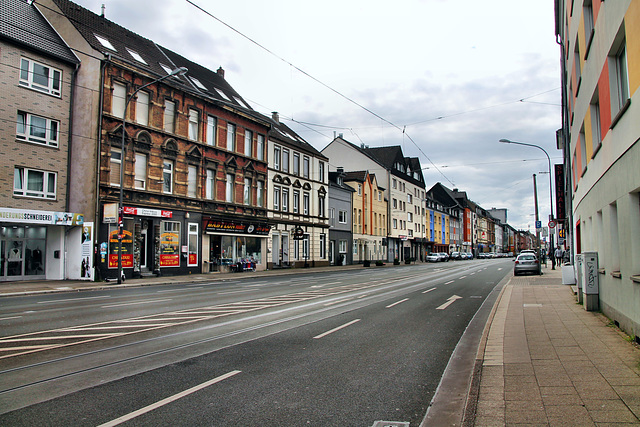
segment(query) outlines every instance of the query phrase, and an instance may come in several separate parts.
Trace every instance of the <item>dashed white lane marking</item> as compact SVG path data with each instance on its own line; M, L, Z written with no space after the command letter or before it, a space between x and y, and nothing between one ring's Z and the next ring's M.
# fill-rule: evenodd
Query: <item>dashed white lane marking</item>
M5 320L7 320L20 318L23 316L11 316L13 317L8 317L0 318L0 321Z
M230 372L198 385L169 397L147 406L123 416L103 424L98 427L110 427L115 426L154 410L167 404L175 401L181 398L229 378L240 373L242 371L236 370Z
M85 300L102 299L106 298L110 298L110 296L106 295L102 296L87 297L77 298L71 298L63 299L48 301L42 301L36 302L39 304L52 304L66 302L75 302Z
M452 280L445 283L445 285L447 285L455 282L453 281L455 280Z
M431 288L424 291L421 293L425 294L432 291L436 289L435 287L433 288Z
M362 319L356 319L352 321L325 332L316 336L312 337L315 339L319 339L324 337L330 334L347 327L351 325L360 321Z
M404 302L408 300L410 298L406 298L401 300L400 300L396 302L386 306L385 308L389 308L394 307L394 306Z

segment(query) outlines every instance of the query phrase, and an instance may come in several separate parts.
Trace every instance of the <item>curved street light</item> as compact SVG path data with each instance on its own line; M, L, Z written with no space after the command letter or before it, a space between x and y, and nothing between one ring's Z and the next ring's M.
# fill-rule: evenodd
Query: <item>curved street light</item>
M504 143L520 145L532 147L542 150L545 154L548 160L549 187L550 189L550 210L551 214L549 219L552 220L554 219L553 203L553 195L551 169L551 164L550 157L546 150L540 146L533 144L521 142L513 141L505 138L499 140L500 143ZM553 234L550 233L550 249L552 250L554 249Z
M123 199L124 185L125 153L125 140L126 114L129 103L139 91L151 85L162 81L170 77L185 75L189 70L185 67L180 67L173 70L168 74L139 87L129 96L127 98L124 106L122 122L121 156L120 175L119 205L118 214L118 272L117 283L121 285L123 276L122 267L122 250L123 228Z

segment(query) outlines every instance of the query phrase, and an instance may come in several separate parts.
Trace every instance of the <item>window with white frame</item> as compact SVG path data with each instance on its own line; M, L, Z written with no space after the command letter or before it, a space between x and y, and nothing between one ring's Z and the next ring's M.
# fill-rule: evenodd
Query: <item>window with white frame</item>
M392 201L392 205L394 209L397 209L398 205L397 204L397 199L393 198Z
M325 259L326 257L326 234L320 234L320 248L319 246L320 252L320 259Z
M347 224L347 211L345 210L339 210L338 213L338 222L343 224Z
M408 221L411 222L413 221L413 213L411 212L409 212L407 213L408 217Z
M253 132L249 130L245 129L244 140L244 154L249 157L252 156L253 152Z
M197 197L197 166L193 165L188 166L187 192L187 196L193 198Z
M590 106L591 123L592 131L592 145L594 152L600 147L602 140L601 134L600 117L600 108L598 100L592 102Z
M173 161L169 160L163 160L163 192L169 194L173 193L173 181L174 165Z
M356 240L354 240L353 243L353 255L357 255L358 253L358 244Z
M318 177L320 182L324 182L325 169L324 166L325 166L324 162L319 162L318 165Z
M300 211L300 205L299 207L300 201L300 194L298 190L294 190L293 193L293 212L295 213L299 213Z
M256 205L259 207L263 207L264 205L264 182L262 181L258 181L257 184L257 201Z
M304 156L303 159L303 177L308 179L310 176L310 158L306 156Z
M294 152L293 157L293 169L292 171L294 175L299 176L300 174L300 157L299 153Z
M305 260L309 259L310 255L310 238L309 234L304 234L302 242L303 247L303 251L302 255Z
M215 170L211 169L207 169L206 174L208 175L206 176L205 195L206 199L211 200L213 200L215 192L214 193L215 185Z
M396 229L398 228L397 218L396 220L394 217L393 222L393 228Z
M21 58L19 84L26 87L37 90L44 93L59 97L61 96L61 91L62 71L60 70L26 58Z
M48 199L56 199L56 187L57 173L16 166L14 170L14 195L28 197Z
M143 91L139 91L136 96L137 100L136 101L136 122L147 127L149 118L149 93Z
M176 106L175 102L169 100L165 100L165 104L163 122L163 129L170 133L175 133L175 114ZM114 94L115 96L115 89Z
M217 125L217 118L208 114L207 119L206 142L209 145L214 146L216 145Z
M246 206L251 204L251 179L249 178L244 178L243 198L243 202Z
M276 170L280 170L281 168L281 148L278 146L274 146L274 157L273 161L274 169Z
M135 165L134 186L136 189L140 189L142 190L146 189L147 173L147 154L137 153L135 155Z
M347 240L339 240L339 253L341 253L343 254L347 252Z
M112 115L121 119L124 117L124 113L126 100L126 86L120 83L114 82L113 85L112 100L112 104L111 111Z
M274 186L273 197L273 208L276 212L280 210L281 192L281 187L277 186Z
M24 112L19 111L17 117L16 139L22 140L33 143L41 144L53 147L58 147L60 122L59 121L50 119Z
M413 203L413 196L411 194L407 194L407 202L411 204Z
M234 151L234 153L236 149L235 145L236 137L236 127L234 124L228 123L227 126L227 150L230 151Z
M226 202L233 202L234 200L234 191L235 187L234 182L235 177L232 173L227 173L226 176Z
M318 216L322 218L325 217L325 197L321 195L319 195L318 202Z
M188 137L189 139L194 141L198 139L199 112L194 109L189 109Z
M310 211L310 194L306 192L303 195L303 214L305 215L309 215Z
M393 189L397 189L397 181L394 177L392 180L392 187Z
M282 153L282 171L286 173L288 173L289 172L290 154L289 150L283 148Z
M289 202L289 189L287 188L282 188L282 204L281 202L283 212L288 212L289 210L289 206L288 208Z
M110 156L110 184L116 186L120 186L120 179L122 163L122 152L120 149L111 147Z
M358 195L362 195L362 184L358 184L357 187L357 193Z
M256 155L259 161L260 160L264 160L264 142L265 138L264 135L257 134L256 153Z

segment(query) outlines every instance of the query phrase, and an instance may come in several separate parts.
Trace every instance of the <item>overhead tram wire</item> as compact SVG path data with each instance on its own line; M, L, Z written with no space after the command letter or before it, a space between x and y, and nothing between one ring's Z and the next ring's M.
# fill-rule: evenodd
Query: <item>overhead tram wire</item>
M197 4L192 0L185 0L185 1L239 35L268 53L301 73L341 97L388 124L403 132L403 133L425 157L440 173L447 181L453 185L455 185L447 176L442 173L429 157L425 154L415 141L406 133L406 126L403 128L383 117L344 94L321 81L275 53L248 36L223 21Z

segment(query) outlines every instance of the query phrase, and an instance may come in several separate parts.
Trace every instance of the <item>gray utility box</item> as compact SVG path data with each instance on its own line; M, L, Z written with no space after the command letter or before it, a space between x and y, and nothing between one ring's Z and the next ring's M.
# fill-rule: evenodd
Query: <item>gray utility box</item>
M579 304L583 304L583 269L582 271L584 260L584 254L576 254L575 257L576 268L577 284L577 299Z
M599 293L598 258L597 252L582 252L583 258L581 272L582 270L582 288L584 301L583 302L584 308L588 311L595 311L599 310Z

